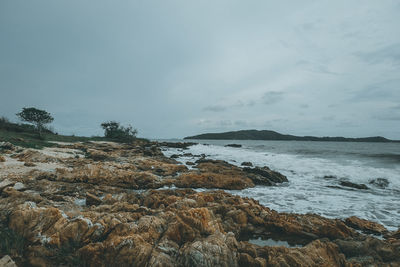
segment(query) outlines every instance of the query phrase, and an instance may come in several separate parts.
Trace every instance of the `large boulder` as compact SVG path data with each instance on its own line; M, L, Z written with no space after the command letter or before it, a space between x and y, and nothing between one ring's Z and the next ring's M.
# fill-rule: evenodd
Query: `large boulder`
M257 167L253 168L245 167L244 166L243 171L249 174L249 176L253 181L256 185L266 185L268 186L273 185L279 183L288 182L288 181L287 177L278 172L274 171L270 169L266 166L262 167Z

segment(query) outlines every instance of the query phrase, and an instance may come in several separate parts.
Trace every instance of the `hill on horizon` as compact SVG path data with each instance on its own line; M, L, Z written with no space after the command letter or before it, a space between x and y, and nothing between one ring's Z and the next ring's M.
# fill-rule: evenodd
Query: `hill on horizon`
M183 139L207 140L205 139L212 140L268 140L291 141L325 141L348 142L400 142L400 140L391 140L381 136L367 137L357 138L335 137L326 137L304 136L298 136L283 134L274 131L268 130L240 130L238 131L232 131L220 133L208 133L192 136L186 137Z

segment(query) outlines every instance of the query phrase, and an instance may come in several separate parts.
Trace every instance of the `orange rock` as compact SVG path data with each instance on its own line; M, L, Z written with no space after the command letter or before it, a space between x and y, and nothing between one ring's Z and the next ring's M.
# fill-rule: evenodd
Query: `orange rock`
M179 176L175 184L177 187L196 188L211 188L230 189L237 190L246 188L250 187L254 187L253 183L249 178L241 176L233 176L225 174L211 173L198 173L192 172L190 173L185 173Z
M355 216L354 216L347 218L345 221L346 225L350 226L351 227L362 231L366 233L379 234L386 234L388 231L383 225L363 219L361 219Z

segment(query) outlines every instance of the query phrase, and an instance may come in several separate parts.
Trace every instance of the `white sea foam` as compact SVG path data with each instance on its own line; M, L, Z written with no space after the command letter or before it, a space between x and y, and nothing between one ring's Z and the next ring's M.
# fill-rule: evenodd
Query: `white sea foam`
M268 166L272 169L280 172L288 177L289 181L288 185L270 187L260 186L243 190L234 190L228 191L234 194L254 198L264 205L281 212L310 213L315 213L332 218L345 218L351 216L356 216L381 223L391 230L398 229L400 220L400 164L394 164L390 167L381 167L368 165L366 161L356 157L337 160L320 156L308 157L301 155L282 153L272 153L268 151L257 151L252 147L234 148L217 145L203 145L199 144L190 147L183 153L191 153L195 155L206 154L207 158L225 160L233 164L238 165L245 161L250 161L256 166ZM370 189L366 190L353 189L340 186L340 182L345 181L367 185ZM389 182L389 186L383 189L367 183L375 178L386 178ZM178 149L169 149L163 152L168 156L175 154L184 154ZM191 157L179 157L177 160L183 163L196 160ZM324 178L324 176L332 176L332 178Z

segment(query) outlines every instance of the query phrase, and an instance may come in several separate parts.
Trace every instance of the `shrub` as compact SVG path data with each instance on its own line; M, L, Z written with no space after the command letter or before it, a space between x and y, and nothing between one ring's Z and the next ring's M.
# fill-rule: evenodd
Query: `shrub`
M127 127L121 126L119 122L113 121L109 121L101 124L101 126L105 131L104 136L107 138L113 139L117 141L124 142L130 142L136 139L137 130L132 128L132 126L128 125Z
M51 115L51 114L43 110L38 109L31 107L29 108L25 108L20 112L16 114L22 121L25 121L34 124L39 133L39 136L42 136L42 132L44 128L45 129L44 125L52 122L54 119Z

